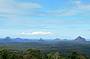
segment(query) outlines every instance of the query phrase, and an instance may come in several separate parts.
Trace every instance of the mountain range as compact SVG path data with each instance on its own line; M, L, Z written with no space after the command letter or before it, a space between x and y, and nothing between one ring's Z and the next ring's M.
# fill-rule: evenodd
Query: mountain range
M51 40L46 40L41 38L39 39L32 39L20 38L16 38L6 37L4 38L0 38L0 42L40 42L45 41L49 41ZM79 36L73 40L72 41L83 42L87 41L86 40L86 39L80 36ZM62 40L58 38L55 39L51 41L70 41L70 40L65 39L67 40Z

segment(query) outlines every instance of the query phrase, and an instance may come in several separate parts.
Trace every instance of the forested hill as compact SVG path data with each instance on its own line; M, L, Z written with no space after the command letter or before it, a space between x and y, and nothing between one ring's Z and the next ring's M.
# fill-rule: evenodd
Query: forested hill
M77 52L81 54L83 54L88 57L90 58L89 55L90 57L90 42L88 41L83 42L71 41L56 41L58 40L52 41L53 40L49 41L51 40L47 41L42 41L28 42L6 42L0 43L0 48L3 48L11 50L20 51L25 51L25 50L34 48L35 49L39 49L41 52L46 54L52 51L54 52L57 51L61 53L61 54L66 56L71 54L73 51Z
M3 49L1 47L0 52L0 59L89 59L89 57L85 55L78 52L76 52L74 51L67 55L64 55L58 51L53 51L55 50L51 51L47 52L49 53L42 52L41 50L35 49L28 49L24 51L17 50Z

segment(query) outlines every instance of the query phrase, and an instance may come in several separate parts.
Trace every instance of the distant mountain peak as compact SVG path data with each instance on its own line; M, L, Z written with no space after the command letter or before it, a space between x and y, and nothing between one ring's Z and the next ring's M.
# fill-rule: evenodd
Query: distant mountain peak
M79 36L74 40L77 41L82 41L82 42L86 41L86 39L80 36Z
M43 38L40 38L39 41L44 41Z
M57 41L58 41L61 39L59 38L54 39Z

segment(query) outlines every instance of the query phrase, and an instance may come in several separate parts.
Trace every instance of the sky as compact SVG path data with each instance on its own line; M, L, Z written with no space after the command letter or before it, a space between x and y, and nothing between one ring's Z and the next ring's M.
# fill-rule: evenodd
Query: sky
M0 0L0 36L1 38L4 37L8 36L12 37L31 38L54 38L71 39L78 37L76 36L81 36L86 38L89 39L90 39L90 9L90 0Z

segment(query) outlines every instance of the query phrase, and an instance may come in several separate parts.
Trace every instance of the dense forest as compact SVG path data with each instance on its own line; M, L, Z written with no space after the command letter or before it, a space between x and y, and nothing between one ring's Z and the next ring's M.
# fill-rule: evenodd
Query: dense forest
M41 50L35 49L28 49L24 51L16 50L12 50L8 49L10 50L1 48L0 51L0 59L89 59L86 55L78 53L79 52L74 51L72 52L68 55L67 56L62 54L63 53L61 53L57 51L50 51L47 53L39 51Z

